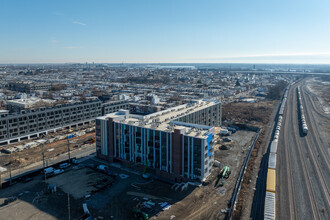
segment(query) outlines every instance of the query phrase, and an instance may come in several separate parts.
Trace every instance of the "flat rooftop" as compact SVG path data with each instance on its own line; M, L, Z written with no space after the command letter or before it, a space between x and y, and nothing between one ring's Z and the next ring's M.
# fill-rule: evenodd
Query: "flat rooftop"
M174 121L178 118L198 111L214 105L220 103L217 101L213 101L199 100L195 102L174 107L158 112L143 116L139 115L131 114L130 115L128 110L121 110L115 113L108 114L104 116L97 118L106 120L108 118L113 118L115 122L119 122L124 124L148 128L156 130L172 132L174 129L185 129L185 135L196 137L205 138L213 127L204 125L193 124L182 122Z
M52 103L56 101L54 100L47 99L33 98L29 98L25 99L20 99L8 100L7 103L11 104L15 104L26 105L28 106L33 105L41 101L51 104Z

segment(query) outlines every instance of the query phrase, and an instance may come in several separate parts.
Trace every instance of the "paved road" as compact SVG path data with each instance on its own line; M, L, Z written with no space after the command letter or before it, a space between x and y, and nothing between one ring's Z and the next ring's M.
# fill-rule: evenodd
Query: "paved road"
M93 146L84 148L81 148L74 151L71 151L70 154L71 158L76 157L77 159L80 158L86 157L92 155L96 152L96 149L94 145ZM25 168L12 171L12 178L13 178L22 174L37 170L42 168L44 166L43 165L42 161L35 163L26 167ZM55 158L47 160L47 165L50 165L55 164L68 159L68 157L67 153L65 153ZM1 181L3 182L8 181L10 177L9 174L10 173L6 173L2 175Z
M329 146L324 145L325 141L321 138L318 124L320 120L326 121L330 122L330 116L321 113L307 89L306 80L293 85L290 89L288 95L288 101L283 120L279 141L277 156L277 164L276 213L277 219L330 219L330 196L329 192L330 180ZM296 91L297 86L301 86L302 101L305 112L306 121L309 128L308 136L303 136L300 127L298 116L297 94Z

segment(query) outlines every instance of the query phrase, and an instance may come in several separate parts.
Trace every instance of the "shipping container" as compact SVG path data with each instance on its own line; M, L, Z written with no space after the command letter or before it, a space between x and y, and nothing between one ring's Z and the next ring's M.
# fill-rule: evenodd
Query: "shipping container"
M266 192L265 202L265 206L264 219L267 220L275 220L275 202L276 202L275 198L276 194L271 192Z
M268 163L268 168L271 169L276 169L276 153L270 153Z
M266 191L271 192L275 192L276 186L276 171L273 169L268 169L267 176L267 180Z
M276 153L277 151L278 142L279 141L276 140L272 141L270 151L270 153Z

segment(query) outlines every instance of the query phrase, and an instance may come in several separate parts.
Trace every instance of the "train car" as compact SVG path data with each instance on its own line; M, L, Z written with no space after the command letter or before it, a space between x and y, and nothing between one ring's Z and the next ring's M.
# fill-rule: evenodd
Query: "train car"
M275 210L275 201L276 203L275 196L277 194L270 192L266 192L265 202L264 215L264 219L267 220L275 220L276 215Z
M268 169L267 176L267 180L266 191L275 193L276 183L276 173L275 169Z
M278 141L277 140L273 140L270 147L270 153L276 153L277 151Z
M282 123L284 111L287 99L289 85L288 88L285 90L283 98L281 104L280 103L279 115L275 129L274 138L270 146L270 151L268 161L267 179L266 188L265 204L264 211L264 219L271 220L275 220L276 216L275 217L276 211L275 207L276 199L275 201L276 195L276 156L278 144L278 140ZM293 86L293 83L289 84ZM297 91L298 93L298 88Z
M284 110L286 103L287 99L285 96L282 100L281 104L280 105L279 115L282 116L284 114Z
M269 155L268 166L269 169L276 169L276 153L272 153L272 151Z
M284 108L280 107L279 114L279 115L283 115L284 113Z
M308 128L306 124L304 124L302 130L305 135L309 134L308 133Z
M276 186L276 173L275 169L268 169L267 176L266 195L265 200L264 219L271 220L275 220L276 216L275 206L276 207L275 201L276 203L276 194L275 190Z
M299 106L298 113L298 117L300 117L300 123L301 129L304 135L307 135L308 133L308 128L305 117L304 110L302 103L302 99L300 89L300 87L297 87L298 104Z

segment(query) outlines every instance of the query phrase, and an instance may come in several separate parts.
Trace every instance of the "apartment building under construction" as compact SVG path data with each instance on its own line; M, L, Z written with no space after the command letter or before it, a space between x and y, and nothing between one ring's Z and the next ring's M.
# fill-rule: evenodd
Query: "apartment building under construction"
M199 100L192 103L178 106L166 110L143 116L130 114L128 110L121 110L117 112L96 118L96 148L98 157L112 162L119 161L127 165L141 165L148 168L148 171L162 178L177 182L189 180L196 180L201 181L210 174L214 159L213 144L214 126L221 126L221 103L215 100Z

